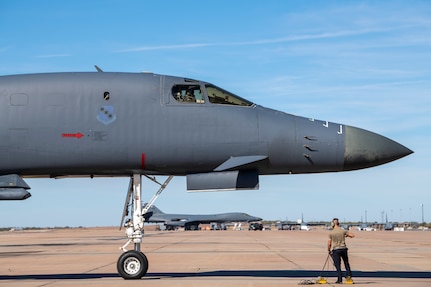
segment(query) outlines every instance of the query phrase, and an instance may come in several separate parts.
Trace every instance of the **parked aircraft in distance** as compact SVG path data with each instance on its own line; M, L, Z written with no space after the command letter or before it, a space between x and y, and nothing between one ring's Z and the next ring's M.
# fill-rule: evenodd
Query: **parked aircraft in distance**
M148 209L147 213L143 215L145 222L154 223L164 223L166 229L171 230L175 229L179 227L183 227L187 230L199 230L199 224L219 223L236 222L242 222L261 221L262 219L258 217L251 216L245 213L237 212L204 215L202 214L193 215L189 214L168 214L163 212L154 205Z
M134 243L134 249L123 253L118 259L117 270L124 279L137 279L145 275L148 268L147 258L140 250L142 240L143 216L169 182L173 176L186 176L188 191L213 190L258 189L259 175L294 174L350 171L387 163L410 154L411 150L396 142L380 135L352 126L296 116L279 111L263 107L207 82L187 78L145 73L110 73L99 70L96 72L52 73L0 76L0 200L16 200L29 198L29 188L23 179L27 177L54 178L73 176L123 176L131 177L122 218L131 211L134 232L128 235ZM141 175L157 182L155 175L168 175L149 204L142 208L141 193Z
M328 223L322 222L307 222L299 221L301 222L295 221L281 221L277 222L277 229L280 230L303 230L308 231L312 229L313 228L320 226L324 226Z

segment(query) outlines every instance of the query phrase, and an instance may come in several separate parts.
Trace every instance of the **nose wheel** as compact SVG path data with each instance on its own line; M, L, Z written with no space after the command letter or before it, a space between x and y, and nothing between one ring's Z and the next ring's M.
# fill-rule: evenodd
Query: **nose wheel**
M141 252L133 250L131 250L122 254L119 258L117 262L117 270L120 275L125 279L139 279L143 277L147 272L149 264L147 259L145 255Z

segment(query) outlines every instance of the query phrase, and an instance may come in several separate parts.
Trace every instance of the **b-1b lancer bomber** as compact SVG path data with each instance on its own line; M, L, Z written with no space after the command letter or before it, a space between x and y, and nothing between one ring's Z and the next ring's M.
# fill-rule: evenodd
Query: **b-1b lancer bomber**
M258 217L252 216L242 212L235 212L215 214L168 214L163 212L154 205L152 205L148 210L146 214L142 214L145 219L145 222L154 223L164 223L166 230L174 230L179 227L183 227L187 230L198 230L200 224L220 223L239 222L245 222L260 221L263 219Z
M258 189L260 175L295 174L349 171L381 165L411 154L411 150L398 143L383 136L358 128L342 124L301 117L261 106L205 81L148 73L121 73L103 72L99 68L97 72L83 72L32 74L0 76L0 200L17 200L29 198L29 188L23 177L56 178L75 176L91 177L110 176L131 177L122 218L131 211L133 231L128 238L134 242L134 249L122 254L117 263L118 272L124 279L137 279L145 275L148 268L147 258L140 250L143 234L143 217L173 176L186 176L187 189L191 191L253 189ZM141 181L142 175L158 183L160 187L150 202L142 207ZM168 176L166 181L159 183L156 179L157 174Z

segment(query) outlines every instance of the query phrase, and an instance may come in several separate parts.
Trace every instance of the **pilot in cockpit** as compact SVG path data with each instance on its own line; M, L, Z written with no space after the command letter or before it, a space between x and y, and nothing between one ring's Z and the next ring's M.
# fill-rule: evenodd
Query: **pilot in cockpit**
M179 101L183 101L182 100L181 92L179 90L177 93L176 91L175 97L176 95L176 99Z
M187 89L186 95L184 97L184 101L189 102L196 102L196 99L194 95L194 91L190 89L188 91Z

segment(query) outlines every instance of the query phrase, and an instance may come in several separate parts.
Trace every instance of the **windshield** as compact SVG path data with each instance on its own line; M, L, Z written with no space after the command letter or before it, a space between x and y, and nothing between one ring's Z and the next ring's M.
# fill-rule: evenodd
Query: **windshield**
M238 105L241 106L252 106L253 104L252 102L248 101L237 96L231 93L221 89L212 85L205 85L206 91L210 102L216 104Z

